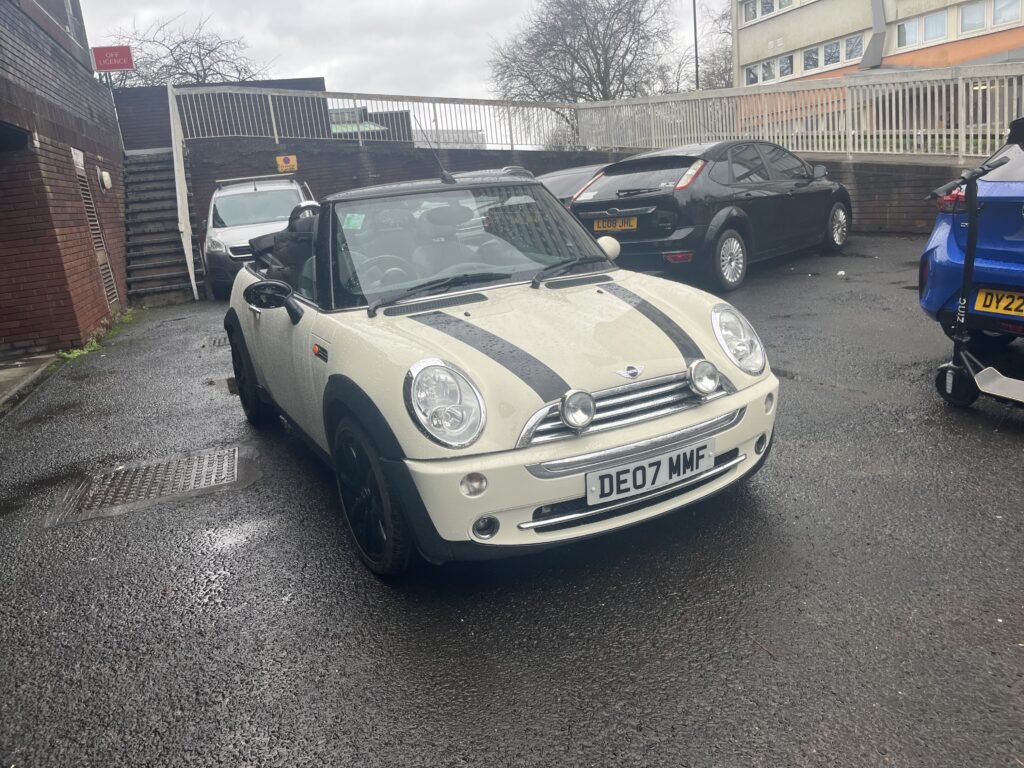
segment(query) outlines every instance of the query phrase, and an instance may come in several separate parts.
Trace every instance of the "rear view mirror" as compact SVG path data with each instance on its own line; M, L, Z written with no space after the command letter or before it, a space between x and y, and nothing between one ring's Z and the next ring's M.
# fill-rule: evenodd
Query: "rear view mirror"
M618 240L612 237L606 235L598 238L597 242L600 246L608 258L613 261L618 258L621 252L621 246Z
M813 179L822 179L826 177L828 172L826 166L818 164L813 166Z

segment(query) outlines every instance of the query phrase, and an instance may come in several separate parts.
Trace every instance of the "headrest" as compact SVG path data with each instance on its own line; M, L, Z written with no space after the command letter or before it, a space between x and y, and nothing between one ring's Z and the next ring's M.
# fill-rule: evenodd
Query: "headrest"
M470 208L460 205L448 205L442 207L432 208L425 212L424 216L429 222L435 226L444 227L456 227L469 221L474 217L474 213Z

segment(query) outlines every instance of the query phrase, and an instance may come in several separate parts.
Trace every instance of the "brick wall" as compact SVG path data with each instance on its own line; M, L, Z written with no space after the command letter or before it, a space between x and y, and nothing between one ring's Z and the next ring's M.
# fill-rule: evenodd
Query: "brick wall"
M831 178L844 184L850 192L853 209L855 231L918 234L927 234L931 230L935 220L935 204L925 199L930 191L956 177L964 166L930 159L909 157L880 159L866 158L849 160L842 156L805 156L807 161L826 165Z
M111 265L124 298L124 271L123 154L111 94L92 75L91 70L68 52L12 0L0 0L0 120L33 135L25 148L0 153L0 196L4 201L0 235L0 354L26 349L51 349L79 345L100 327L110 314L103 291L97 262L71 156L71 147L84 151L86 169ZM114 180L114 188L104 193L99 187L96 168L108 171Z
M293 140L275 144L272 140L250 139L205 139L187 141L187 159L193 205L193 227L195 231L206 216L217 179L275 174L277 155L294 154L298 157L299 171L294 178L308 183L315 196L320 197L361 186L434 177L438 175L437 163L430 151L403 144L369 144L363 147L342 141L322 140ZM440 150L438 154L449 171L456 172L521 165L538 175L563 168L614 161L617 156L607 152L507 151L487 150Z

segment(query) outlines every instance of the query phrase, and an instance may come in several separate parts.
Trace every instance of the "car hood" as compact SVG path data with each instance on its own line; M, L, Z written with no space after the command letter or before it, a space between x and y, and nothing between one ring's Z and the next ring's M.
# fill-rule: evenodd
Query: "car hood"
M488 411L488 425L472 452L488 452L513 449L527 421L546 404L558 400L569 388L594 392L624 385L634 380L623 374L630 365L642 370L636 382L684 371L691 360L701 357L712 361L739 390L762 378L745 375L722 352L711 326L712 308L722 300L691 287L619 269L607 282L582 284L578 279L550 282L535 290L524 284L479 290L477 300L433 310L430 300L402 306L403 311L422 306L422 312L388 316L383 310L374 317L348 315L358 325L359 349L353 349L353 359L366 360L364 389L384 410L389 423L408 424L410 418L399 397L407 370L415 363L428 358L439 358L460 367L480 389ZM409 457L432 458L453 453L432 445L414 429L399 438Z
M250 240L257 237L282 231L287 228L287 222L278 221L231 227L213 228L208 229L208 235L219 240L229 247L248 245Z

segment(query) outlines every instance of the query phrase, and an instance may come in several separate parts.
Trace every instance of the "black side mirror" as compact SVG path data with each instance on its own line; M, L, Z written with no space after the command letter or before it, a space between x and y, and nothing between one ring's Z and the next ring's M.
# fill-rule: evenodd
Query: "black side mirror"
M258 281L247 286L243 292L243 298L249 305L259 309L268 309L285 308L293 324L297 324L301 319L304 313L303 309L294 298L291 286L282 281L266 279Z
M295 232L295 223L301 218L306 215L313 215L319 212L320 207L318 202L313 201L303 201L294 207L289 217L287 231Z
M822 179L826 177L828 173L827 168L823 165L818 164L813 166L813 177L815 180Z

